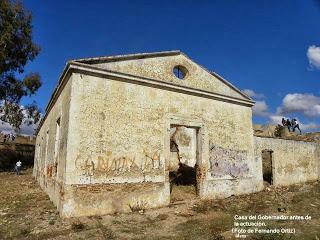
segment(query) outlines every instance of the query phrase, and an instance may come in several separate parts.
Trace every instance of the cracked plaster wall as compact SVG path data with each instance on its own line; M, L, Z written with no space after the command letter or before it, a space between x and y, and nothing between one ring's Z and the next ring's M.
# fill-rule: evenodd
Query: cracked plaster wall
M262 150L272 150L273 166L274 169L273 174L273 185L287 185L309 181L317 180L319 176L318 170L320 161L318 153L319 151L319 144L320 143L289 140L270 138L254 137L255 143L255 157L257 160L262 162Z
M199 167L197 167L197 180L199 184L199 195L203 198L216 198L262 190L262 176L255 174L261 168L259 160L253 156L252 111L250 107L160 88L154 86L134 84L123 79L112 79L78 73L73 73L44 122L37 137L36 165L34 173L41 185L58 207L63 216L82 216L130 211L130 206L142 204L146 208L167 205L170 200L169 174L170 164L170 124L176 124L199 128ZM181 55L122 61L95 65L110 70L150 78L238 98L245 99L242 95L186 57ZM55 120L61 113L61 144L58 177L49 177L55 172L52 167L54 161L53 157ZM195 141L192 140L192 144L184 149L185 156L181 159L191 165L195 163L194 153ZM177 65L184 65L189 72L183 81L173 77L172 68ZM49 129L48 152L45 147L47 128ZM56 184L50 185L50 181L61 182L58 188Z
M228 194L238 194L256 191L260 188L259 179L252 175L258 166L253 157L253 142L251 116L251 108L200 97L119 81L75 73L72 88L71 112L68 145L68 159L66 169L66 182L64 199L65 203L62 211L64 216L92 215L94 211L89 203L103 195L102 206L99 210L99 214L130 210L129 205L134 203L137 198L145 203L147 207L161 206L169 203L170 198L168 174L168 165L170 153L169 145L170 131L168 124L170 115L178 115L181 119L195 118L203 123L201 139L202 143L201 164L202 197L228 196L224 194L225 188L221 186L227 182ZM216 146L245 153L248 170L236 179L231 176L212 176L209 161L209 138ZM130 194L123 195L120 207L112 189L120 183L130 186ZM80 184L89 189L86 194L75 191ZM97 194L102 189L110 189L105 192ZM149 184L147 190L142 186Z
M239 98L243 98L243 96L237 92L232 89L223 82L205 70L199 65L195 63L188 58L182 54L179 55L141 59L137 60L130 60L115 62L111 62L96 64L93 65L98 66L108 70L135 75L138 76L155 79L180 85L204 90L235 97ZM172 70L176 65L181 65L185 67L188 71L186 78L182 81L174 76Z
M69 123L69 114L71 94L72 78L70 78L60 95L55 104L50 111L46 119L38 133L36 139L36 146L34 164L33 174L36 179L44 191L47 192L50 198L59 209L63 200L64 188L65 169L67 156L67 146ZM60 136L57 155L55 153L56 125L58 117L60 120Z
M130 207L141 204L146 208L167 205L170 198L168 176L170 157L170 124L178 124L173 119L180 119L179 124L192 127L192 119L199 123L199 167L197 177L201 184L200 198L219 198L262 190L262 173L261 150L270 149L274 151L273 157L275 162L275 184L283 185L317 179L319 175L319 149L318 144L277 139L253 137L251 108L215 100L127 82L73 73L38 133L36 143L34 175L40 184L57 206L63 216L81 216L130 211ZM59 152L58 171L55 170L54 145L56 119L61 116L61 128Z

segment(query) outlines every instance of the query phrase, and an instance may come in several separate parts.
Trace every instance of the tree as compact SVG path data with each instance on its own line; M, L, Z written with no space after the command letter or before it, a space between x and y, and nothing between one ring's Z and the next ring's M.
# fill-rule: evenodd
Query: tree
M37 123L40 119L40 112L35 102L23 107L20 103L23 96L31 96L37 92L41 85L41 79L39 73L31 73L24 75L24 66L30 61L34 60L41 50L32 40L32 13L26 10L21 3L13 0L0 0L0 120L8 123L15 129L19 130L22 123L26 123L29 125Z

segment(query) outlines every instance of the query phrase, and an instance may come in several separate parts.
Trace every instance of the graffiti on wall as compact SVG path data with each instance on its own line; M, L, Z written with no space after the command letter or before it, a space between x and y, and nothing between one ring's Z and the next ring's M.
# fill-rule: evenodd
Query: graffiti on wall
M57 173L57 169L58 165L57 162L52 163L54 164L50 163L48 163L48 165L46 169L46 177L53 178L51 177L56 177Z
M94 171L95 167L94 162L88 159L87 159L81 167L82 171L83 171L83 175L88 176L92 176L94 175Z
M210 159L209 157L210 168L209 170L212 177L221 177L230 176L234 178L238 178L248 174L249 170L248 166L246 162L247 158L247 151L241 150L226 149L220 146L214 145L210 140L209 145L209 149Z
M81 157L77 156L76 165L79 166L83 176L92 176L97 174L110 175L114 176L121 175L127 173L139 173L143 174L150 173L154 173L162 169L164 165L163 161L161 159L159 150L155 151L148 151L145 149L143 149L142 154L139 159L136 155L128 156L118 156L114 155L111 151L107 151L103 154L98 155L97 157L92 159L88 158L84 161L80 161Z

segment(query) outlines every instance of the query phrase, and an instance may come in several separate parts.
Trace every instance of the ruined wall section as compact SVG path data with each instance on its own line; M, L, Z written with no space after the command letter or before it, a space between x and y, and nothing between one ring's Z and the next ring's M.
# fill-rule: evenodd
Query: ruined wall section
M73 92L71 108L72 112L72 123L70 126L70 140L68 158L73 159L68 162L66 173L66 184L133 183L146 181L163 182L164 164L164 160L160 154L161 149L163 149L163 141L160 141L159 135L164 135L165 129L163 129L163 113L159 112L156 114L143 105L150 101L149 97L144 97L134 91L134 93L130 95L130 89L126 89L124 85L116 86L114 85L110 86L113 81L90 77L85 75L77 74L77 79L73 87ZM129 85L134 90L135 85ZM129 96L125 96L127 90Z
M258 137L254 137L255 143L255 157L257 160L262 162L262 150L269 150L273 151L272 155L273 163L273 185L287 185L309 181L313 181L318 179L318 174L317 170L319 167L319 156L317 152L319 151L319 147L318 143L310 142L298 141L281 139Z
M198 119L203 125L200 136L202 144L200 177L203 184L201 197L222 197L261 190L262 182L254 176L259 166L253 156L253 142L251 116L251 108L171 91L119 81L80 74L74 74L72 93L70 124L68 146L68 159L66 169L66 182L62 214L66 216L87 215L130 211L130 207L139 204L144 204L148 207L154 207L168 204L170 199L168 172L167 166L170 156L170 116L178 116L182 119ZM218 166L224 168L229 162L233 167L234 175L230 175L228 171L221 175L217 175L217 171L209 163L210 149L214 147L226 153L225 161L225 165L219 162Z
M197 163L197 150L198 146L197 137L197 128L189 128L182 126L170 126L170 160L168 165L169 171L177 171L179 167L179 164L184 164L190 167L194 168Z
M316 156L318 168L318 180L320 180L320 141L319 139L315 141L316 143L316 154L315 154Z
M152 107L148 106L152 101L152 94L136 93L136 85L130 84L129 86L123 83L75 73L75 79L72 89L72 93L69 140L68 145L68 159L66 169L66 182L62 215L66 216L93 215L109 213L130 211L130 207L138 205L146 205L150 207L165 205L169 203L169 185L164 184L164 159L162 153L165 131L163 120L163 113L155 111Z
M208 148L208 168L206 194L209 198L224 198L233 195L256 192L263 189L262 175L255 174L261 170L260 162L254 158L253 146L252 123L252 109L236 105L231 105L224 103L217 103L219 107L215 106L209 108L212 114L208 120L210 128L208 130L208 142L206 147Z
M50 111L37 135L36 142L36 146L34 166L33 174L42 187L48 194L50 198L58 208L61 202L61 195L63 195L63 188L65 172L65 168L67 149L68 130L69 122L69 109L71 90L72 76L69 80L59 96L56 102ZM60 126L59 139L57 136L57 120L60 119Z
M149 58L142 59L126 60L114 62L108 62L94 65L105 69L134 75L163 81L173 83L179 85L200 89L243 99L244 97L233 89L228 86L216 77L211 74L182 54L179 55ZM173 74L173 68L179 65L184 66L188 71L186 78L182 81Z

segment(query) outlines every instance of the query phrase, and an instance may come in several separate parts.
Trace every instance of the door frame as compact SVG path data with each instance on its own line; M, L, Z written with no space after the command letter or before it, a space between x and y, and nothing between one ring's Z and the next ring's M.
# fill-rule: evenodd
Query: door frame
M205 189L206 175L208 167L208 161L204 161L208 155L207 148L204 147L207 140L205 128L202 119L197 118L191 116L177 115L170 114L167 118L165 123L166 131L164 142L165 168L165 183L170 185L169 176L170 147L170 130L172 125L184 126L197 129L197 152L196 156L197 160L196 161L198 165L196 171L196 184L197 196L202 197L205 195Z
M262 149L260 154L261 154L262 171L262 178L263 180L264 171L263 167L264 165L262 155L263 151L266 151L270 153L271 161L271 181L270 185L275 185L275 168L274 163L275 165L274 156L274 151L271 149Z

